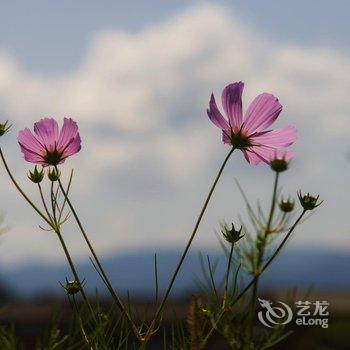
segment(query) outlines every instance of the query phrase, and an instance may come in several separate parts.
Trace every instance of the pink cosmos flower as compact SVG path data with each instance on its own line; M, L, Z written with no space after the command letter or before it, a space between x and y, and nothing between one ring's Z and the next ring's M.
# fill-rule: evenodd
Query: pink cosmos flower
M283 159L288 160L293 157L293 153L284 149L294 143L298 131L292 126L271 130L266 130L277 118L282 110L282 106L276 97L268 93L263 93L257 96L249 106L246 112L243 121L242 104L242 94L244 86L244 82L236 82L226 86L222 92L222 105L227 118L224 118L218 108L213 94L212 93L207 112L210 119L214 124L222 130L222 139L224 143L229 144L242 151L247 161L254 165L263 162L269 163L273 158L280 157L283 153Z
M56 120L52 118L43 118L34 124L34 134L27 128L19 132L18 137L18 141L25 160L29 162L39 164L45 167L50 165L53 166L63 163L68 157L78 152L81 148L81 140L78 131L78 127L76 122L69 118L64 118L64 122L60 132Z

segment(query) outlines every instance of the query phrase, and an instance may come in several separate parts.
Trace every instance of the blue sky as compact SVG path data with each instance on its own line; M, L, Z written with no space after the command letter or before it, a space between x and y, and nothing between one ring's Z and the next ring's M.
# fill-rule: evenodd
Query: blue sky
M182 247L213 176L228 149L221 142L218 130L210 124L205 113L210 93L220 94L225 84L239 79L246 82L244 101L245 107L254 96L264 91L272 92L279 97L284 107L278 126L293 124L299 128L299 138L294 148L297 154L289 172L284 175L285 195L300 189L320 193L326 203L299 231L291 244L296 248L320 248L349 250L350 244L347 216L349 165L347 161L350 107L347 94L350 88L349 22L345 19L350 7L346 1L318 1L316 9L313 1L278 2L274 1L235 1L201 2L195 1L101 2L83 1L52 3L41 1L26 3L14 1L1 3L0 25L0 114L14 123L13 131L3 142L16 175L30 193L37 195L26 179L25 173L30 167L21 159L15 137L17 132L43 116L54 115L58 118L68 115L78 121L83 139L83 151L64 166L65 174L73 166L76 172L73 194L99 251L105 255L131 250ZM3 252L0 261L12 266L26 263L30 260L64 261L56 237L37 229L38 220L19 198L4 176L0 181L6 221L13 228L1 240ZM269 197L273 176L266 166L250 167L238 152L230 162L195 243L195 249L213 249L218 246L213 232L220 220L235 221L244 208L233 179L238 178L252 199ZM67 224L66 236L75 255L83 259L87 254L73 224Z
M249 26L253 26L271 38L280 41L287 41L310 46L322 45L348 51L349 47L349 24L347 15L350 7L348 1L334 1L330 5L329 1L319 0L316 5L314 0L278 1L271 0L261 1L223 1L209 2L177 0L163 1L159 0L141 1L70 1L64 0L56 3L36 0L27 3L18 0L9 2L2 1L0 14L1 46L15 55L24 67L34 71L62 72L76 68L83 58L92 36L98 31L112 29L134 32L153 24L161 22L188 7L204 3L210 3L221 4L235 11Z

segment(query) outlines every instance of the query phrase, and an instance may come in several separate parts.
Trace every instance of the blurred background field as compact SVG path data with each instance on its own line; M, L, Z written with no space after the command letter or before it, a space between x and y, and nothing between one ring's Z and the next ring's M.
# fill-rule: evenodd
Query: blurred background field
M270 300L290 302L290 293L296 293L293 300L325 300L329 302L329 328L325 329L317 326L290 326L295 331L285 341L277 345L272 349L347 349L350 341L349 328L350 324L349 271L339 278L339 271L346 270L350 258L348 254L332 254L326 251L316 254L309 251L293 251L287 249L271 267L261 281L262 290L258 296ZM43 337L55 318L63 331L67 329L71 315L70 306L58 281L64 281L69 272L65 266L46 266L32 265L2 275L2 306L0 314L0 324L5 325L14 325L16 334L26 344L28 349L33 349L38 337ZM115 287L125 295L129 289L132 306L141 321L145 316L148 320L154 311L154 294L153 255L150 251L114 257L105 260L105 266ZM190 295L200 293L196 280L203 277L198 254L192 253L188 257L185 267L179 279L164 317L165 325L170 331L175 319L182 322L185 329L189 306ZM77 267L86 280L86 287L94 299L95 287L99 287L99 299L107 311L110 307L111 303L103 287L99 282L92 267L86 262ZM177 253L169 251L158 255L160 286L164 285L177 259ZM221 342L220 337L215 337L209 349L227 349ZM159 349L162 339L161 333L149 348ZM220 261L225 257L215 252L210 258ZM219 263L216 273L220 275L224 270L224 265Z
M25 349L36 349L38 339L43 339L49 332L53 324L57 324L62 334L68 331L71 318L71 307L68 302L61 298L54 298L50 296L19 300L13 296L2 305L0 316L0 325L5 326L13 326L18 342L25 344ZM328 300L331 304L330 308L329 327L325 329L317 326L297 326L293 325L289 327L293 332L288 338L271 349L317 349L321 350L332 349L347 350L350 340L349 330L350 324L350 305L348 293L339 293L311 293L309 300ZM186 320L188 316L189 304L189 299L184 297L172 299L166 308L164 316L164 327L170 334L174 324L182 323L186 333ZM139 321L150 320L145 314L149 315L156 310L150 306L154 303L154 299L142 298L133 298L133 307L135 307L135 313L140 315ZM284 300L286 292L279 291L279 293L273 292L266 292L258 293L260 297L273 300ZM220 336L214 336L207 349L229 349ZM163 334L160 332L152 341L150 349L162 349ZM100 298L100 302L106 311L111 307L110 301Z

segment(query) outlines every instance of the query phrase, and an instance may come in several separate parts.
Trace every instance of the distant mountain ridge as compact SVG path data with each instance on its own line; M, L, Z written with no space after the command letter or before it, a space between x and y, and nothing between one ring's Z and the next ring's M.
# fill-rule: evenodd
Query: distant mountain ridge
M285 250L277 259L262 278L261 287L266 288L311 288L323 290L343 290L350 289L350 253L342 252L294 250ZM120 293L125 294L128 290L134 295L152 295L154 288L154 253L149 251L140 251L111 256L102 260L112 283ZM41 263L34 263L13 271L1 271L0 276L1 281L20 296L32 296L36 294L54 294L58 295L62 293L59 281L63 282L66 278L71 276L66 266L52 266ZM199 255L195 253L190 253L187 258L175 285L173 295L178 296L197 289L194 276L202 277ZM157 253L159 282L161 289L165 287L169 277L176 265L179 256L178 252L164 250ZM97 287L102 294L105 289L100 282L97 275L90 262L78 263L78 270L81 277L85 279L86 287L91 293ZM210 256L212 261L219 257L216 277L222 276L225 264L225 256L214 251Z

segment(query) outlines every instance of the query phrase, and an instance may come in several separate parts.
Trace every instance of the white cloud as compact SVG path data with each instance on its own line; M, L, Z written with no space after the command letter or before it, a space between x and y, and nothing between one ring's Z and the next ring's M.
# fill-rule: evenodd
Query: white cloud
M213 175L215 160L224 152L221 148L219 131L208 122L205 111L211 90L219 95L224 84L234 80L246 81L245 103L264 90L278 95L285 108L280 124L294 124L301 130L297 148L299 156L294 163L300 172L294 175L293 182L298 186L317 183L328 198L329 203L333 204L340 191L336 189L333 194L322 185L330 181L346 186L346 173L334 175L333 168L337 165L331 156L347 145L350 106L347 94L350 89L350 57L325 47L308 48L272 41L254 28L250 28L224 7L209 5L203 5L192 8L173 18L135 33L113 31L96 33L84 60L76 71L60 76L27 72L6 52L0 53L0 107L2 115L14 120L16 129L29 125L42 115L71 116L78 120L83 132L84 147L81 153L69 162L79 168L78 173L81 177L76 182L76 190L82 196L77 200L82 206L85 199L103 201L98 181L107 170L117 179L129 166L137 172L122 178L129 183L109 184L115 187L127 187L131 192L138 175L148 184L152 181L152 167L165 182L165 188L155 183L155 191L164 192L169 186L177 193L170 207L178 214L184 214L184 219L176 217L180 231L186 232L197 209L189 206L200 204L184 191L193 191L193 197L203 198L202 190ZM171 216L156 217L158 212L164 209L163 204L155 198L151 204L138 193L130 193L130 197L147 206L146 210L141 203L135 215L127 216L128 220L142 219L147 221L146 231L161 244L182 242L186 234L181 232L174 237L166 222ZM136 244L153 246L153 242L139 236L135 241L134 231L116 238L110 234L103 235L104 249L122 249ZM9 234L2 244L12 249L14 258L31 256L30 249L17 249L16 238L24 227L15 225L13 235ZM127 212L123 207L124 203L116 199L107 206L96 210L96 217L114 217L114 211ZM214 211L206 228L212 229L223 207L235 206L227 195ZM246 182L259 190L255 174L263 170L244 167ZM300 244L312 242L316 236L309 227L310 233L299 240ZM317 231L317 240L328 245L328 236ZM113 225L110 220L101 221L103 228L108 232ZM315 227L331 227L321 217ZM33 243L43 239L42 235L33 234ZM209 233L204 240L208 245L214 240ZM242 162L238 162L238 173L243 175ZM82 252L78 243L74 243L76 252ZM28 222L34 227L35 220L31 216ZM127 230L125 215L123 221L123 231ZM142 225L131 225L136 232ZM260 179L265 187L269 179ZM154 231L152 226L156 222L160 226ZM109 133L99 130L102 125ZM332 204L327 210L333 214ZM340 218L341 210L334 216ZM154 219L148 219L153 211ZM93 227L98 228L94 218ZM226 209L225 216L232 210Z

